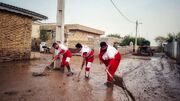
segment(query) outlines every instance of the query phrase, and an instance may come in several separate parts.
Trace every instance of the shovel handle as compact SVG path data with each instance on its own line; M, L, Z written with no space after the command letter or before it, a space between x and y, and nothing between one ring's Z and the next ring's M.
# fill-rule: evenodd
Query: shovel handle
M78 74L78 78L80 75L82 70L82 68Z
M105 70L109 76L114 80L112 81L115 81L113 77L107 69L105 69Z
M55 58L51 61L50 66L53 62L54 63L55 60L57 60Z

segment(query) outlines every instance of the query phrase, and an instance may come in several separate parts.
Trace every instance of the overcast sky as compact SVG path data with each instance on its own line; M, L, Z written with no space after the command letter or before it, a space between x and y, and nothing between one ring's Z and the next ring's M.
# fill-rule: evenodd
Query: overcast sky
M156 45L155 40L154 42L155 37L160 36L166 36L168 32L173 32L175 33L180 32L180 0L113 0L114 2L117 6L127 17L133 21L139 20L138 21L143 23L139 25L139 27L138 34L143 37L151 41L151 45ZM106 34L114 33L118 33L122 36L129 35L135 36L135 24L129 22L121 16L118 12L113 6L110 0L65 0L65 24L81 24L87 26L105 31ZM47 16L49 19L44 22L49 22L51 23L56 22L56 14L57 0L0 0L2 2L20 7L34 11Z

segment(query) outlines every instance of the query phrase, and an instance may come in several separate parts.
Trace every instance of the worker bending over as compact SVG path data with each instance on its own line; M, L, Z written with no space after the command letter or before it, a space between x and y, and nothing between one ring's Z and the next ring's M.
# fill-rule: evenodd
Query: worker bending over
M100 45L101 48L100 49L99 57L100 61L100 65L102 63L104 63L106 67L107 77L107 82L104 84L107 85L109 87L113 87L113 78L115 73L117 69L121 59L121 54L117 51L119 50L117 50L113 47L109 45L108 46L106 42L101 42Z
M53 43L52 47L54 47L58 52L58 56L57 54L54 58L55 60L58 59L59 55L62 55L63 56L61 62L61 71L64 72L64 67L66 66L68 70L67 76L73 75L73 71L72 73L69 63L72 56L72 54L70 50L64 45L60 43Z
M85 63L86 68L85 69L85 78L89 78L90 73L90 69L92 66L93 60L94 62L94 50L93 50L87 46L80 44L82 43L78 43L74 46L77 48L78 52L80 52L82 57L83 57L83 61L82 63L81 70L82 70Z

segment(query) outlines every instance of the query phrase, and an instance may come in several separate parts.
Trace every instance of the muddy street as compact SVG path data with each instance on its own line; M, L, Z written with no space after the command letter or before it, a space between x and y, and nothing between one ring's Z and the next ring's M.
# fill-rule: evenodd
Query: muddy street
M96 58L91 71L90 79L88 80L84 78L84 72L81 73L79 82L77 82L77 75L80 70L82 58L78 56L73 56L71 60L71 66L75 74L71 77L66 76L66 70L64 74L57 70L48 71L48 75L36 77L32 76L32 73L35 72L42 71L50 62L51 55L45 54L41 54L42 56L40 60L37 60L1 63L0 66L0 101L85 101L83 100L90 101L132 101L131 97L120 87L116 86L115 85L113 89L105 87L104 82L106 82L106 74L104 70L104 65L100 65L98 59ZM161 58L161 55L152 57L140 57L128 55L124 56L116 73L118 75L123 76L125 86L132 94L136 101L176 101L180 100L180 67L174 64L169 63L169 61L165 57Z

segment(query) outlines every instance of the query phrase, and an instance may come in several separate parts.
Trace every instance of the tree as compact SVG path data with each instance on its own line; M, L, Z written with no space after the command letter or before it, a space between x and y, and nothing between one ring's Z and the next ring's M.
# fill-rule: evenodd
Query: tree
M162 52L163 48L162 43L167 41L168 39L165 37L159 36L155 38L155 40L158 44L158 47Z
M174 33L167 33L169 34L165 37L159 36L155 38L155 40L160 46L162 43L163 42L173 42L171 41L176 40L180 38L180 32L176 34Z
M174 34L170 33L168 33L167 40L167 42L172 42L173 40L173 38L174 40L176 36Z
M137 45L143 46L144 45L150 45L150 41L145 39L146 38L139 37L141 38L137 38Z
M155 38L155 41L160 45L164 42L173 42L171 41L176 40L180 38L180 32L176 34L172 33L168 33L167 37L165 37L159 36Z
M108 37L112 37L119 38L120 40L121 36L118 34L110 34L106 36Z
M125 36L120 45L123 46L129 45L130 43L131 42L135 43L135 41L132 37L128 36Z
M130 42L133 42L133 46L135 42L135 38L134 37L126 36L125 36L121 43L122 46L130 45ZM141 38L137 38L137 45L143 46L144 45L150 45L150 41L149 41L144 38L140 37Z
M48 34L47 30L41 30L40 33L40 37L41 41L46 42L47 41L49 37L49 32Z
M159 36L155 38L155 41L160 45L162 45L163 42L167 41L167 38L165 37Z
M139 44L141 46L147 45L150 46L150 41L145 39L145 40L140 41Z
M158 43L159 49L163 50L162 42L163 43L164 42L168 42L168 43L173 41L174 40L180 39L180 32L176 34L174 33L167 33L169 34L165 37L159 36L155 38L155 41Z
M180 39L180 31L176 36L177 39Z

